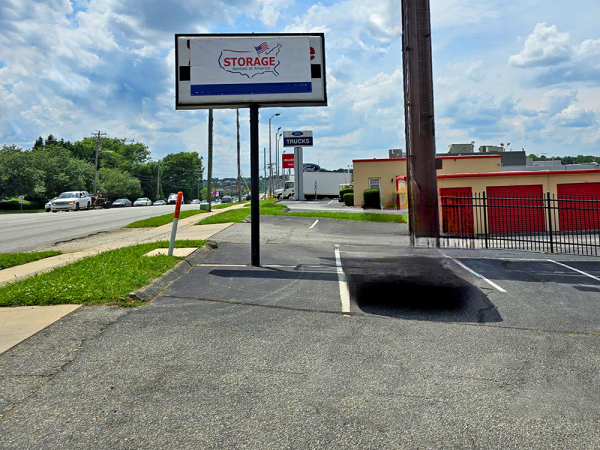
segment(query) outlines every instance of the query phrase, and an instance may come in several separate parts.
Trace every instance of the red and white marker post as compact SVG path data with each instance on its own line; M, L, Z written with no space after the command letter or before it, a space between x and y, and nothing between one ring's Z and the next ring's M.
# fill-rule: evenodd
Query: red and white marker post
M169 256L172 256L175 242L178 223L180 214L180 210L182 202L183 194L182 192L178 192L177 197L176 206L174 214L172 231L171 236L168 253Z

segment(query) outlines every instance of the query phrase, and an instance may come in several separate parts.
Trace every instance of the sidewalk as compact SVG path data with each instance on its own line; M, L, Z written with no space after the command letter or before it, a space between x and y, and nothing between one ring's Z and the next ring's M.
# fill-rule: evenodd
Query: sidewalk
M159 227L142 229L126 228L99 237L85 238L51 247L48 249L64 251L62 255L52 257L2 270L0 270L0 286L10 282L15 281L62 266L72 263L80 259L123 247L169 239L172 228L172 222ZM196 226L194 224L207 217L229 210L243 207L243 205L237 205L226 209L217 210L210 213L205 213L179 220L177 240L205 240L231 225L231 223Z

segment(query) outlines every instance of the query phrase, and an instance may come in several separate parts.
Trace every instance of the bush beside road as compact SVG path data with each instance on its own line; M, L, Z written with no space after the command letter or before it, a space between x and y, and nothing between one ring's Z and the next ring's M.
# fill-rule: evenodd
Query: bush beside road
M54 256L60 255L63 252L57 251L46 251L42 252L20 253L0 253L0 270L9 268L39 260Z
M146 285L175 266L182 259L165 255L145 257L146 253L157 248L168 248L168 240L117 249L86 258L48 272L6 285L0 288L0 306L18 306L68 304L117 304L123 306L136 306L137 304L126 300L129 293ZM201 240L178 240L175 247L202 247L206 242Z

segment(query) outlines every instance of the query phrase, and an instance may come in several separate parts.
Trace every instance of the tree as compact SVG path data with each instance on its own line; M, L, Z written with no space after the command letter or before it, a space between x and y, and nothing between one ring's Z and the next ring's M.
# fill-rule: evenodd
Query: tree
M98 187L103 196L114 200L118 198L127 198L134 200L142 195L142 191L140 181L124 171L113 168L101 168L98 173Z
M31 160L31 152L25 151L15 145L5 146L0 149L0 198L11 197L22 195L32 197L36 197L39 190L43 190L43 184L41 180L41 174L38 169L33 166Z
M93 181L94 169L93 165L88 162L73 157L70 151L58 145L50 145L40 149L35 149L31 151L31 163L39 172L41 176L42 188L38 190L37 195L40 200L46 197L49 198L56 196L62 192L72 190L91 190Z
M158 178L158 171L159 167L157 162L152 161L145 164L140 164L133 166L132 175L136 178L140 180L143 196L147 197L153 200L155 200L162 197L162 193L158 192L158 196L156 191Z
M202 159L197 152L182 152L166 155L161 162L161 183L165 195L182 191L185 198L196 198L197 194L197 182L198 178L202 178L204 170L203 168Z
M33 149L43 149L44 145L44 140L40 135L36 140L34 144Z

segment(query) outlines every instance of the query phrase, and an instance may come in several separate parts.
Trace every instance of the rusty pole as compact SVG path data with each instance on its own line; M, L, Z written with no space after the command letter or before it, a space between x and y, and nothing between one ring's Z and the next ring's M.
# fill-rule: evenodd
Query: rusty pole
M407 182L409 201L409 228L413 245L417 244L420 238L434 239L435 244L439 245L440 231L436 163L432 61L430 9L428 0L402 0L403 35L402 40L404 83L405 121L407 161Z

